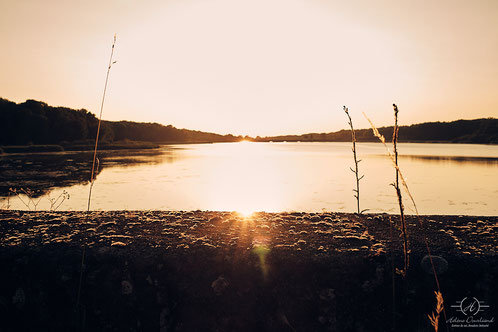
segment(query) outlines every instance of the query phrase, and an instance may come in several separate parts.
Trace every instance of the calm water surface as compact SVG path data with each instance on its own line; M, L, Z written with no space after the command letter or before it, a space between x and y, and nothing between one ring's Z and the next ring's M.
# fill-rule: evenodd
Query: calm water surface
M92 197L92 210L146 210L150 209L173 210L221 210L248 213L256 211L332 211L355 212L356 204L352 190L355 185L354 175L348 167L354 167L350 143L242 143L229 143L164 146L156 153L121 156L109 154L101 156L101 170L94 185ZM498 215L498 146L450 144L407 144L399 144L400 155L399 164L421 214ZM365 175L360 185L361 208L376 212L397 213L397 201L392 184L395 173L384 147L377 143L359 143L357 149L361 161L360 173ZM64 189L70 194L70 199L64 202L58 210L86 210L89 186L88 182L79 180L60 184L51 180L45 181L48 187L52 187L51 198L57 197ZM67 164L67 160L86 159L91 161L91 155L81 153L76 156L69 154L47 154L42 158L53 160L50 167L55 168L60 176L78 172L78 168ZM20 170L28 163L34 164L43 156L31 155L15 161L10 157L3 157L2 164L17 163ZM10 197L10 209L26 209L18 197ZM37 209L48 209L50 205L46 195L41 197ZM409 213L415 211L407 200L405 204ZM4 197L0 202L0 208L8 203Z

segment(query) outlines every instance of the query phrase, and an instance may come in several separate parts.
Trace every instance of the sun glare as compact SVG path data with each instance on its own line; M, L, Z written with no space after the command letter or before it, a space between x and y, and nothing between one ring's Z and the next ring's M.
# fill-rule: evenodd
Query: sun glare
M251 218L255 213L256 211L249 209L241 209L236 211L238 215L239 215L245 219Z
M256 211L279 211L281 207L282 188L278 183L279 174L278 165L273 163L269 155L268 147L264 145L245 141L247 142L234 143L218 146L211 154L211 158L223 157L224 162L216 163L211 169L211 185L207 186L209 191L207 195L211 201L210 206L220 211L236 211L242 215L248 217Z

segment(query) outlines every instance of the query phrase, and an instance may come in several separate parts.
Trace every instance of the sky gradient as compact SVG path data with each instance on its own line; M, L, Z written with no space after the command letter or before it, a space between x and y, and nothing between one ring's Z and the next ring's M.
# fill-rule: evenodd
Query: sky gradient
M365 111L377 126L392 124L392 102L399 104L401 125L431 121L445 121L498 116L498 0L409 1L241 0L106 0L67 1L57 0L3 0L0 5L0 32L2 47L0 54L0 97L19 102L29 99L41 100L51 104L98 112L113 35L117 33L115 55L116 65L112 68L103 118L109 120L125 120L171 124L177 127L213 132L256 136L336 131L347 127L347 120L342 111L342 105L348 105L356 127L367 128L368 124L361 113Z

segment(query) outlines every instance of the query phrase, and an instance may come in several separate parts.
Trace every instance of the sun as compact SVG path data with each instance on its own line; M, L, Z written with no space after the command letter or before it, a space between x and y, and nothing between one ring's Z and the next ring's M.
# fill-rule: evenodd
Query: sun
M240 208L236 210L237 214L246 219L250 218L254 215L255 211L253 209L247 208Z

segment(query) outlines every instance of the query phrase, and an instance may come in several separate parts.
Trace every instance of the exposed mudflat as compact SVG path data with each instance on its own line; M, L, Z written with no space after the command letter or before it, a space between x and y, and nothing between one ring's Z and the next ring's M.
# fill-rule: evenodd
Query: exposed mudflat
M410 248L410 264L406 280L392 270L403 267L402 243L398 227L391 224L398 221L397 216L368 214L360 216L340 213L259 213L246 217L236 213L203 211L185 212L151 211L53 212L0 211L0 314L0 330L13 331L23 330L156 331L429 331L428 315L435 307L435 281L427 264L425 238L433 255L446 305L446 318L460 315L450 305L472 295L490 306L484 317L494 317L498 307L498 217L436 216L408 217ZM83 250L85 257L81 275ZM80 274L81 289L78 307Z

